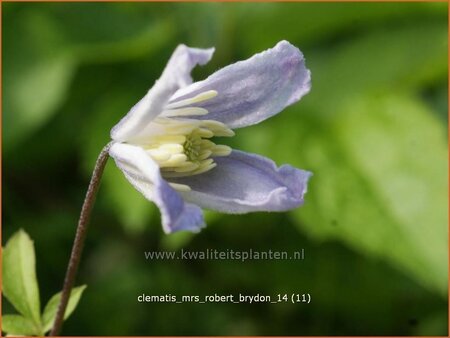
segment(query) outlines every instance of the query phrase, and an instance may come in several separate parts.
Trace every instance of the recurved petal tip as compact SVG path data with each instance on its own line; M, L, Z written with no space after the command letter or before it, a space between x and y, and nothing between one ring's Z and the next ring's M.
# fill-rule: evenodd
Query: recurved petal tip
M201 175L175 179L177 183L189 185L192 190L182 193L185 199L202 207L228 213L245 213L255 211L287 211L298 207L303 204L309 178L313 175L309 172L286 165L279 167L270 159L254 154L233 150L229 156L215 158L217 167Z

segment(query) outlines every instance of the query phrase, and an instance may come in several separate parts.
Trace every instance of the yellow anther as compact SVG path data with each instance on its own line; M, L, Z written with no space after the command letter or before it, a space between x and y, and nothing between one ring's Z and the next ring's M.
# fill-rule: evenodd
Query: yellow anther
M168 160L161 162L159 162L161 168L162 167L174 167L179 166L179 165L187 160L187 156L184 154L173 154Z
M208 114L208 110L204 109L205 108L193 107L188 107L184 108L176 109L171 109L164 111L160 116L169 117L192 116L199 116Z
M213 152L210 150L203 150L199 153L198 158L199 160L203 160L209 158Z
M215 132L214 131L215 136L222 137L231 137L235 135L234 131L228 128L224 128Z
M218 95L217 91L211 90L199 94L192 98L187 99L178 101L178 102L168 104L166 109L172 109L187 106L192 104L202 102L213 98Z
M203 138L210 138L214 136L214 134L211 130L203 128L199 128L194 131L197 135L198 135Z
M232 151L231 147L224 145L215 145L212 149L212 155L215 156L228 156L231 152Z
M202 122L202 127L203 127L207 128L213 132L215 136L224 137L230 137L235 135L235 133L229 128L224 124L220 122L212 120L205 120L203 121Z
M215 147L215 143L214 143L211 141L203 139L204 140L201 140L200 144L202 149L213 149L211 148Z
M147 150L147 152L156 162L164 161L168 160L171 156L172 155L168 153L159 149L149 149L151 150Z
M174 183L169 182L169 185L174 189L181 192L186 192L191 190L191 188L187 185L182 184Z
M179 166L174 168L173 167L173 171L178 172L190 172L195 170L199 168L199 164L197 163L187 162L185 162L190 164L188 165Z
M210 163L210 164L203 166L201 166L197 169L190 174L192 175L196 175L204 173L212 169L217 166L217 163Z

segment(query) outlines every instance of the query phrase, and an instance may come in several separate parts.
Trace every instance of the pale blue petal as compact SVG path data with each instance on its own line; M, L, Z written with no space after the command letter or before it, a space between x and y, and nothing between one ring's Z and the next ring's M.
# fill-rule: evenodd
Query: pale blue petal
M145 128L155 117L161 113L172 95L179 89L192 83L190 72L197 64L204 65L211 59L214 49L204 49L190 48L184 45L179 45L175 50L161 76L150 90L111 131L111 138L116 141L124 142L142 138L141 132L145 132Z
M300 50L286 41L281 41L273 48L255 55L249 59L232 64L216 72L203 81L194 83L178 91L170 101L172 103L194 96L205 91L214 90L219 93L215 98L194 105L207 109L209 114L195 118L216 120L224 123L233 128L239 128L258 123L282 111L285 107L298 101L303 96L309 92L311 85L310 71L305 67L305 60Z
M180 230L188 230L194 232L198 232L201 228L205 226L201 209L197 206L183 201L182 197L161 177L159 167L147 154L142 148L127 144L115 143L110 149L110 154L129 182L149 200L154 202L160 210L163 228L166 233L169 233Z
M286 211L297 207L303 204L308 180L312 174L307 171L297 169L289 165L283 165L279 167L271 160L258 155L234 150L229 156L214 158L218 166L203 174L174 179L173 182L189 185L192 191L182 193L184 199L202 207L228 213L243 213L255 211Z

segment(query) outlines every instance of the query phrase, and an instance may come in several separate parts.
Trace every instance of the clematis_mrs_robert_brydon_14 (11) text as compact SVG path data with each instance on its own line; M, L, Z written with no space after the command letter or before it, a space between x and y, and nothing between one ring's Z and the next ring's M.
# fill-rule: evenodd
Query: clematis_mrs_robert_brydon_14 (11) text
M163 229L167 234L179 230L199 231L205 225L202 208L228 213L243 213L259 211L286 211L302 205L311 173L288 165L277 166L273 161L261 156L240 151L213 142L214 137L232 137L235 129L259 123L276 114L302 98L311 89L311 76L301 51L287 41L281 41L272 48L218 70L203 81L193 82L190 72L197 65L205 65L211 58L215 49L200 49L179 45L170 58L161 76L147 93L111 131L112 144L108 152L129 182L149 200L154 202L160 209Z

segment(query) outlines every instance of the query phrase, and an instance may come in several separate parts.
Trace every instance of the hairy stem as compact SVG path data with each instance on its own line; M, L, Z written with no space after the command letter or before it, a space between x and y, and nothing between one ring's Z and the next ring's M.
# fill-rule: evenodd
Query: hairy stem
M81 211L72 250L65 277L61 298L54 323L54 324L49 336L58 336L62 328L65 313L70 295L78 268L83 248L86 237L89 220L93 205L95 201L96 194L99 188L101 178L109 156L109 150L112 144L112 142L103 148L97 159L83 205Z

